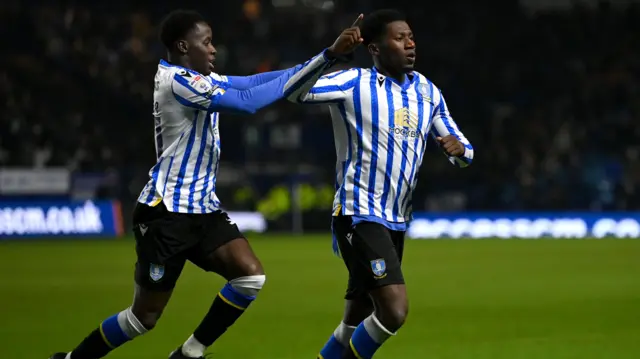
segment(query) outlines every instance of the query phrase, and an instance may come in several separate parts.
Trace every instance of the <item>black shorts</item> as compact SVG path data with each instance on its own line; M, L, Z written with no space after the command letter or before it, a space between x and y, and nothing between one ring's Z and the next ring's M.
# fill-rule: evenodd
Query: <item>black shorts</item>
M237 226L233 223L225 212L219 210L215 212L206 214L197 214L175 213L169 212L162 203L154 207L143 204L137 203L133 215L133 226L136 242L137 261L135 272L135 279L137 284L146 289L158 291L167 291L173 289L187 260L206 271L214 271L211 261L207 259L211 253L221 246L237 238L244 238Z
M332 223L333 233L336 238L343 259L349 272L349 278L347 291L345 299L354 299L366 297L370 290L381 287L394 284L404 284L404 279L401 267L405 236L405 231L393 231L380 224L372 222L364 222L353 225L350 215L333 217Z

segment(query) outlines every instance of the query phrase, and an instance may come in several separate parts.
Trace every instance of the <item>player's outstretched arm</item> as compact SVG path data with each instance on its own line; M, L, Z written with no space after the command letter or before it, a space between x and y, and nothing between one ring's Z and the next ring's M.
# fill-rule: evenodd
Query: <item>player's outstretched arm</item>
M326 50L305 63L288 70L275 79L264 84L244 90L238 90L230 87L229 83L219 76L213 76L209 78L182 70L175 74L172 84L172 89L175 99L185 106L200 110L214 112L230 112L253 113L266 106L288 96L297 96L304 90L303 86L310 81L316 81L326 67L336 60Z
M284 74L291 69L286 69L284 70L279 70L266 72L248 76L224 76L228 83L229 87L240 90L244 90L261 85L276 79Z
M436 103L432 118L432 123L431 134L436 140L443 151L449 158L449 161L453 164L460 167L466 167L471 164L474 156L474 150L471 144L461 131L451 116L442 93L438 91L439 99Z
M214 106L214 110L220 112L231 112L253 113L283 98L299 97L301 93L308 91L305 85L310 82L315 82L320 76L325 68L331 65L335 60L327 50L307 62L285 71L284 73L275 79L261 85L242 90L231 88L226 89L218 98Z

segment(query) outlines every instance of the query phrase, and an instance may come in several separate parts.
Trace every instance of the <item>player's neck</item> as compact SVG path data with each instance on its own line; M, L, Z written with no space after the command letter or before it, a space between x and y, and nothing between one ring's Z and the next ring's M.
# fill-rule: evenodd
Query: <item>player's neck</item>
M188 58L185 56L178 56L174 54L168 53L167 56L167 62L173 65L176 65L185 68L190 69L192 68Z
M397 72L388 70L386 67L378 63L375 63L376 70L383 75L390 78L395 79L398 83L403 84L405 81L407 74L403 71Z

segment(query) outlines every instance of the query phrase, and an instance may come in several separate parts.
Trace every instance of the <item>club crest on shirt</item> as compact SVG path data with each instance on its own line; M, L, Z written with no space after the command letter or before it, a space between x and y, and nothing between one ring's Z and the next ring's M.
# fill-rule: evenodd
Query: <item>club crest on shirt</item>
M162 279L164 275L165 269L163 265L153 264L154 263L150 264L149 275L152 281L157 282Z
M394 125L390 129L395 137L400 139L407 140L411 138L416 138L419 132L418 125L418 116L409 109L405 107L402 107L394 112Z
M419 84L417 88L417 92L423 97L424 101L428 102L432 104L433 104L433 101L431 97L430 96L429 86L426 84Z
M375 260L370 261L371 265L372 271L376 279L380 279L385 277L386 275L386 263L384 259L380 258Z

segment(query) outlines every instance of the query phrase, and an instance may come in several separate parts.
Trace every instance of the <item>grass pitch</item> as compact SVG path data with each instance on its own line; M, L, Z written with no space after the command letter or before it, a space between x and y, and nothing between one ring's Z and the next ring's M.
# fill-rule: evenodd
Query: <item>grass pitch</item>
M407 242L404 268L410 296L410 315L405 327L382 348L376 358L403 359L640 359L640 240L439 240ZM24 241L0 242L0 359L45 359L54 351L70 350L105 318L129 305L132 299L134 242L129 239L99 241ZM342 262L331 254L329 236L316 237L252 236L252 243L267 271L267 285L246 314L210 350L215 358L268 359L313 359L341 318L346 277ZM155 330L115 351L108 357L115 359L163 358L189 336L204 314L223 281L188 264L176 289L173 299Z

